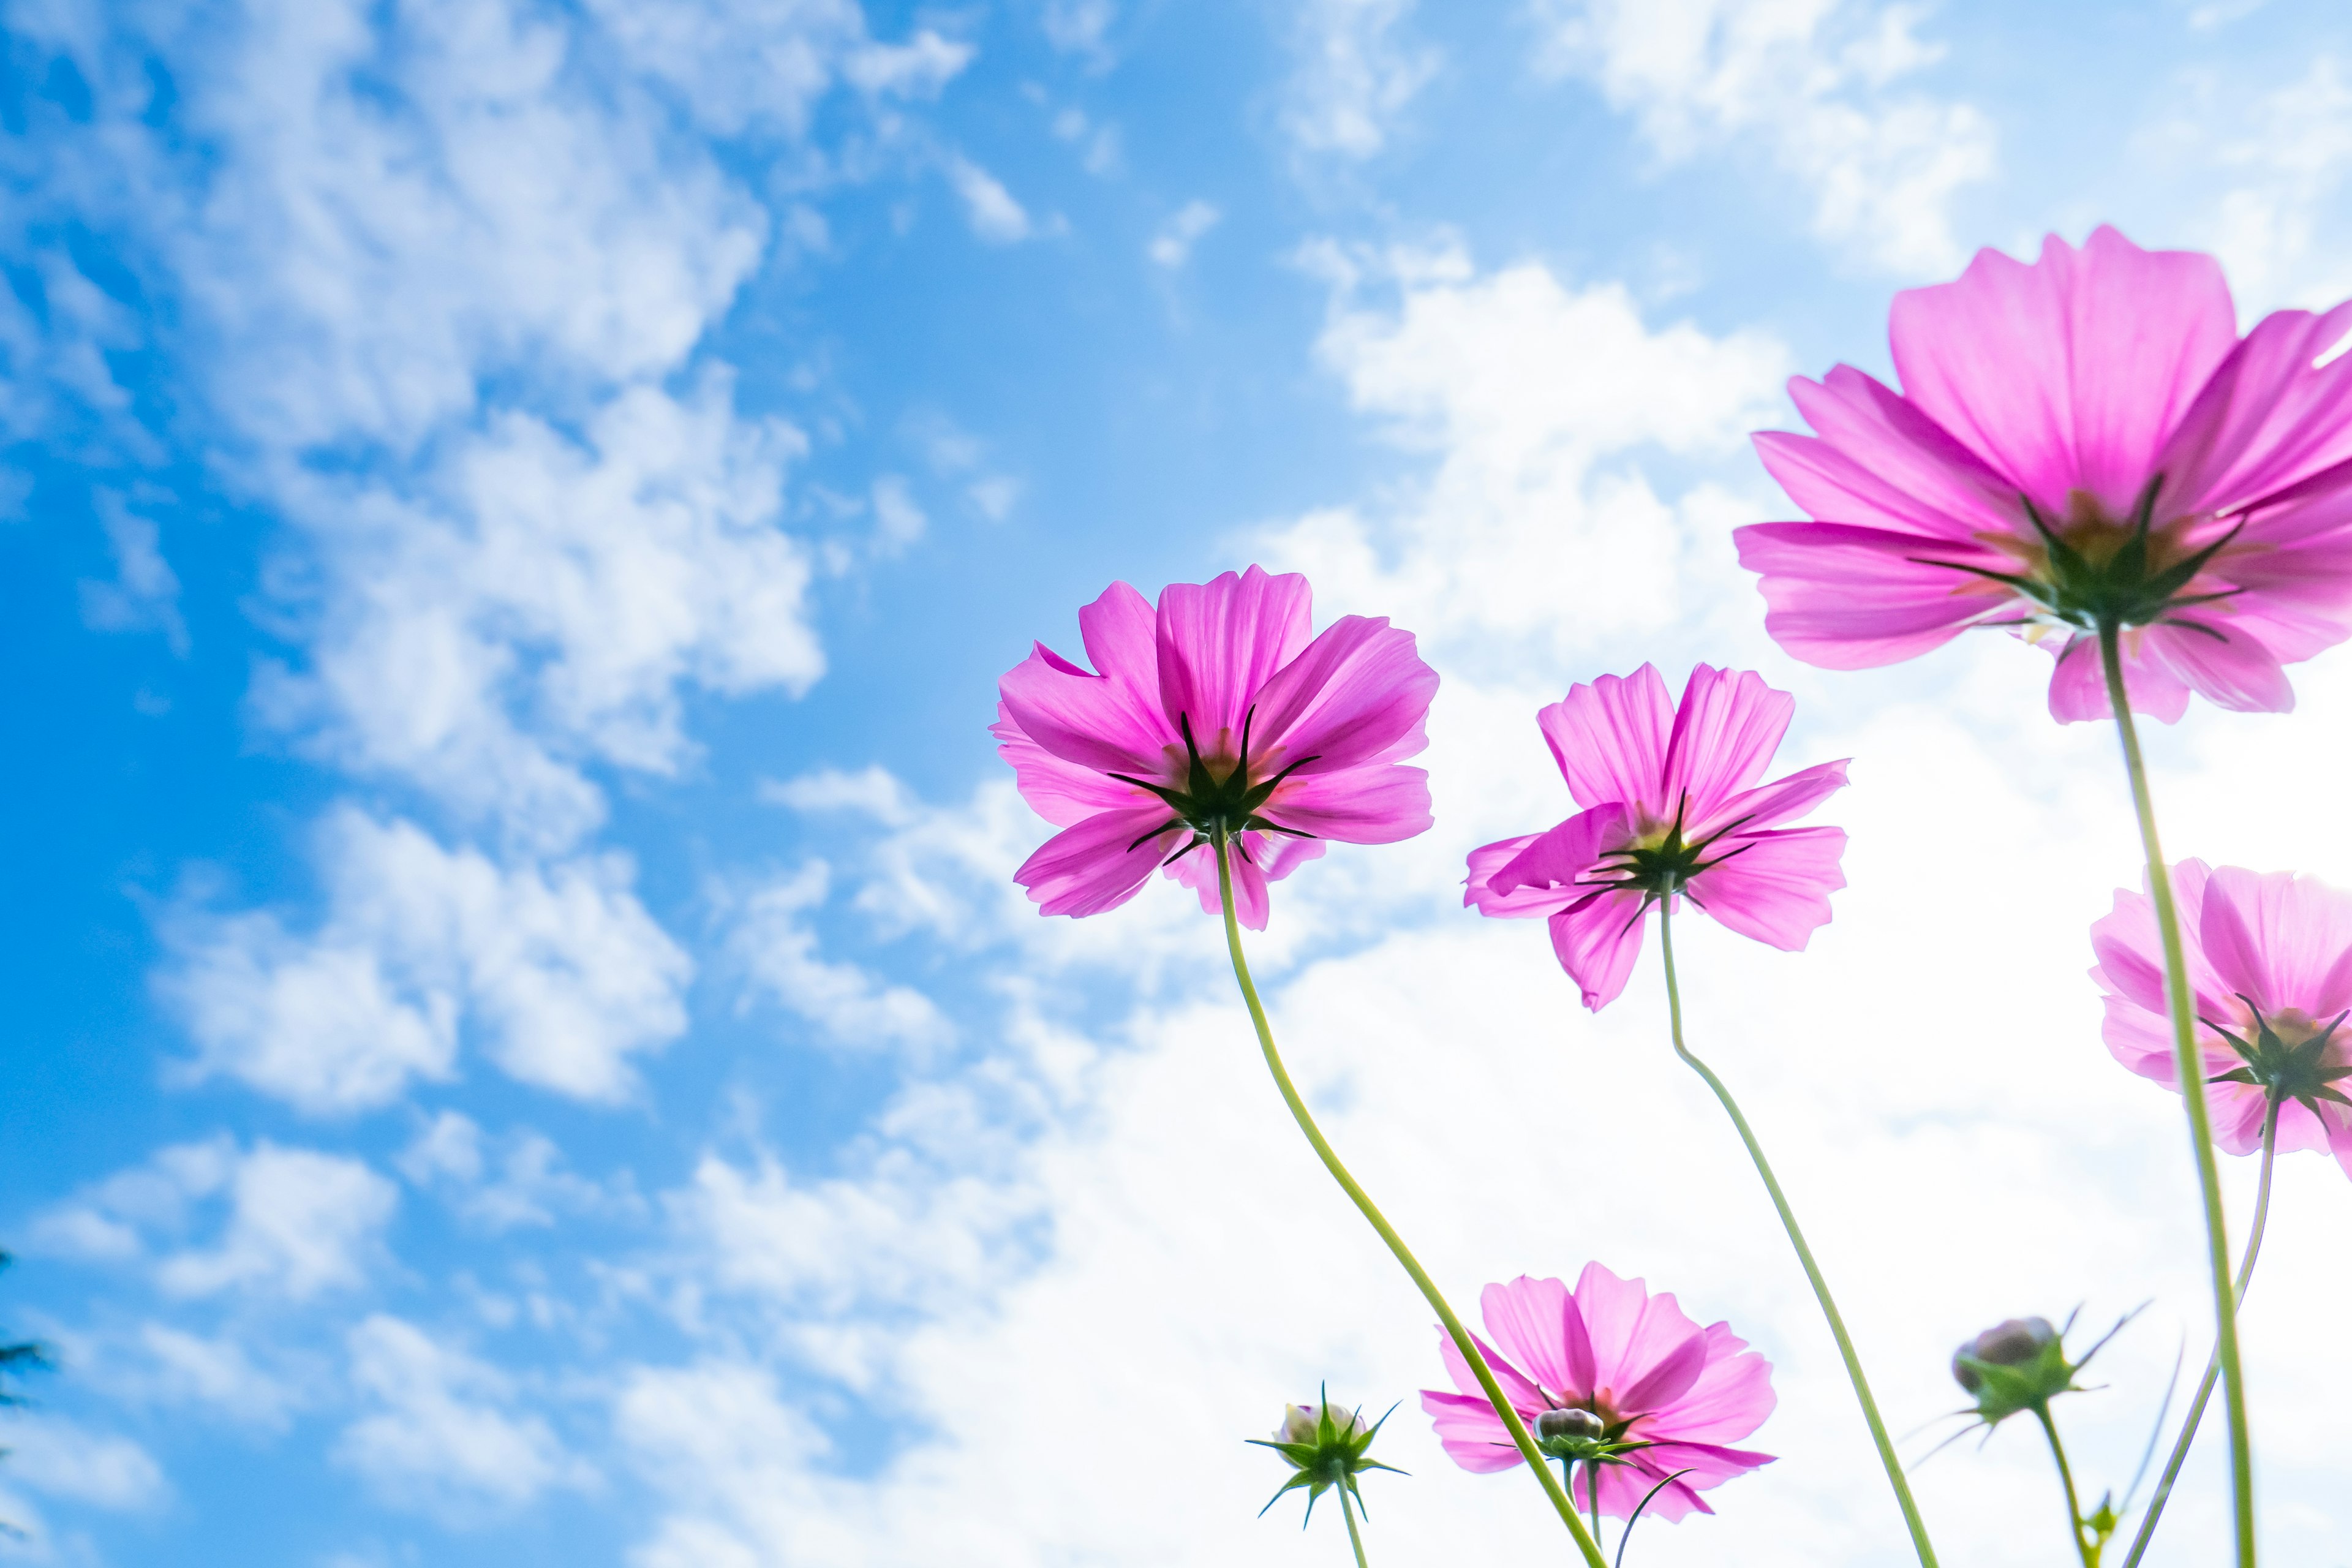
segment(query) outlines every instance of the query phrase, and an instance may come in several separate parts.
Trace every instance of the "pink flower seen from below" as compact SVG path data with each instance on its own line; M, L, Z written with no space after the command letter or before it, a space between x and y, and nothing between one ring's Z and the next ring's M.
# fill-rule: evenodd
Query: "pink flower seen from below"
M1678 1470L1690 1472L1662 1489L1643 1513L1675 1521L1693 1511L1713 1512L1698 1493L1772 1461L1773 1456L1723 1446L1753 1434L1775 1407L1769 1363L1721 1321L1702 1328L1684 1313L1672 1294L1650 1295L1643 1279L1624 1280L1596 1261L1586 1266L1572 1293L1561 1280L1527 1278L1486 1287L1480 1300L1487 1336L1477 1343L1507 1397L1531 1428L1546 1410L1586 1409L1597 1416L1608 1439L1647 1444L1601 1468L1600 1504L1602 1514L1626 1519L1655 1485ZM1473 1472L1498 1471L1520 1463L1522 1458L1462 1354L1441 1331L1440 1349L1457 1392L1423 1390L1422 1402L1449 1458ZM1574 1466L1573 1497L1581 1510L1591 1509L1588 1466Z
M2252 871L2187 859L2171 868L2205 1070L2216 1143L2236 1155L2258 1151L2272 1084L2282 1095L2276 1145L2281 1152L2330 1149L2348 1174L2352 1168L2352 1031L2342 1026L2352 1005L2352 899L2308 877ZM2152 902L2145 893L2118 890L2113 911L2092 927L2095 979L2105 992L2105 1039L2113 1056L2136 1073L2177 1089L2178 1078L2164 988L2164 963Z
M1323 852L1324 842L1391 843L1422 833L1433 823L1425 772L1400 763L1425 748L1424 721L1439 678L1418 656L1413 637L1381 619L1349 616L1311 635L1311 592L1305 577L1253 568L1201 584L1170 584L1154 605L1125 583L1115 584L1077 617L1091 672L1040 645L1000 681L999 718L992 730L1026 801L1059 831L1015 872L1044 914L1092 915L1126 903L1158 867L1197 892L1205 910L1219 910L1218 877L1208 837L1222 826L1234 840L1234 892L1240 922L1262 931L1268 916L1268 884Z
M2226 709L2285 711L2294 700L2282 666L2307 658L2352 634L2352 356L2318 363L2352 329L2352 302L2323 313L2274 311L2242 338L2221 267L2202 253L2143 251L2111 227L2099 227L2079 251L2053 235L2033 266L1982 250L1958 281L1897 294L1889 324L1900 393L1850 365L1790 384L1798 410L1817 434L1759 433L1764 464L1809 521L1759 523L1737 531L1741 563L1760 575L1770 636L1794 656L1827 668L1865 668L1915 657L1976 626L2011 626L2057 653L2049 708L2068 722L2109 714L2095 628L2103 619L2121 626L2126 689L2134 710L2177 721L2192 689Z
M1786 951L1802 950L1812 931L1832 918L1827 894L1845 885L1839 865L1846 836L1836 826L1782 828L1846 784L1846 761L1823 763L1767 784L1759 783L1790 721L1794 701L1754 674L1696 666L1677 706L1655 667L1645 664L1631 677L1602 676L1539 712L1538 722L1580 812L1549 830L1486 845L1470 854L1465 903L1492 917L1548 919L1557 958L1595 1012L1621 994L1642 948L1649 905L1664 898L1686 897L1724 926Z

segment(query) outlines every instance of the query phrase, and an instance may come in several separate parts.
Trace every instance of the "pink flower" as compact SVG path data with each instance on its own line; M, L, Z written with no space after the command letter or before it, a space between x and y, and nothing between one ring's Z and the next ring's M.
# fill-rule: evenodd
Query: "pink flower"
M2283 872L2265 875L2188 858L2172 868L2216 1142L2239 1155L2258 1150L2270 1094L2282 1097L2276 1144L2280 1152L2329 1149L2352 1174L2352 1109L2340 1080L2352 1076L2352 1032L2341 1028L2352 1005L2352 900L2310 878ZM2164 988L2164 966L2152 903L2144 893L2118 890L2113 911L2091 928L2097 965L2090 973L2106 992L2105 1037L2111 1053L2132 1071L2177 1089L2178 1078Z
M1060 831L1015 872L1044 914L1092 915L1127 902L1157 866L1198 893L1205 910L1220 910L1217 874L1208 838L1221 827L1235 838L1234 896L1241 923L1262 931L1268 916L1267 883L1321 854L1325 840L1388 844L1423 832L1433 823L1425 773L1399 763L1425 748L1424 720L1439 678L1417 655L1413 637L1381 619L1345 616L1311 637L1311 589L1303 575L1270 575L1255 566L1202 584L1170 584L1154 609L1132 586L1118 582L1078 615L1091 673L1040 645L1000 681L999 721L991 728L1026 801Z
M2352 327L2352 302L2321 314L2278 310L2242 338L2220 265L2201 253L2142 251L2111 227L2099 227L2079 251L2053 235L2034 266L1984 249L1957 282L1897 294L1889 326L1900 394L1849 365L1790 385L1796 405L1818 436L1760 432L1755 438L1765 465L1811 521L1758 523L1737 531L1741 563L1761 575L1770 636L1795 657L1831 669L1877 667L1924 653L1973 626L2008 626L2057 651L2049 707L2061 721L2109 714L2095 634L2102 619L2123 626L2126 683L2133 709L2174 721L2194 689L2225 709L2286 711L2294 694L2282 668L2345 639L2352 623L2352 358L2316 363Z
M1561 1280L1528 1279L1486 1286L1480 1302L1489 1338L1477 1342L1507 1397L1531 1429L1546 1410L1586 1410L1597 1416L1607 1441L1646 1444L1601 1467L1600 1498L1602 1513L1625 1519L1655 1484L1675 1471L1690 1471L1660 1492L1643 1511L1674 1521L1693 1511L1713 1512L1698 1493L1772 1461L1773 1456L1720 1446L1754 1433L1775 1406L1769 1363L1720 1321L1702 1329L1681 1310L1673 1294L1649 1295L1643 1279L1623 1280L1595 1261L1585 1266L1572 1295ZM1422 1402L1449 1458L1474 1473L1504 1470L1522 1458L1459 1351L1441 1331L1441 1352L1458 1393L1423 1390ZM1572 1487L1580 1509L1591 1507L1588 1466L1576 1465Z
M1837 827L1776 828L1777 824L1801 816L1846 783L1844 760L1818 765L1769 784L1758 784L1790 721L1794 701L1753 673L1695 667L1677 709L1655 667L1646 664L1629 678L1604 676L1538 713L1538 721L1580 813L1549 830L1486 845L1470 854L1465 903L1492 917L1549 919L1555 952L1595 1012L1620 995L1641 950L1650 904L1680 894L1736 931L1790 952L1803 949L1812 931L1832 918L1827 894L1845 885L1839 865L1846 836Z

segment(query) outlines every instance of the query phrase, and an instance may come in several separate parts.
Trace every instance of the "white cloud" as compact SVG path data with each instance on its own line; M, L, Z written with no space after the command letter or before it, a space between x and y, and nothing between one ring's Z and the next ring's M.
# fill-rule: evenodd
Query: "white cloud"
M1294 16L1292 47L1297 62L1286 89L1280 122L1297 148L1308 154L1362 160L1381 151L1393 132L1397 120L1439 68L1437 50L1409 37L1408 21L1414 0L1309 0Z
M1058 51L1081 57L1095 69L1108 68L1114 58L1107 38L1118 13L1112 0L1045 0L1039 21L1050 44Z
M1949 208L1955 195L1994 173L1996 139L1990 122L1972 105L1896 85L1939 58L1941 49L1915 35L1924 7L1863 0L1543 0L1537 7L1544 70L1593 79L1612 105L1634 116L1654 150L1667 162L1756 146L1812 193L1814 233L1868 264L1909 276L1952 271L1965 254L1952 235Z
M44 1415L28 1419L11 1419L0 1426L8 1452L6 1465L9 1477L46 1495L80 1504L113 1510L146 1510L167 1500L171 1489L160 1467L140 1445L123 1436L92 1431L61 1416Z
M1219 223L1222 215L1216 206L1198 198L1188 202L1164 223L1147 247L1147 255L1155 264L1171 270L1184 267L1194 245Z
M327 911L316 929L297 934L273 911L219 917L183 907L165 924L173 960L158 983L184 1016L199 1047L194 1072L229 1075L312 1112L350 1111L386 1103L415 1080L453 1075L461 1026L476 1030L488 1057L511 1078L578 1099L612 1101L632 1091L630 1058L675 1039L687 1023L679 995L692 965L630 893L631 868L623 856L581 857L547 868L523 864L502 868L477 851L445 849L412 823L377 821L346 806L331 815L320 832L320 858L327 884Z
M816 859L789 874L730 897L729 950L753 987L814 1026L826 1042L854 1047L897 1047L919 1050L940 1047L953 1038L953 1026L930 999L908 985L886 983L859 965L822 956L813 914L826 903L830 891L830 868Z
M142 1324L135 1338L149 1364L132 1385L133 1394L157 1403L201 1405L244 1424L268 1428L282 1427L305 1399L296 1385L257 1364L245 1347L230 1338L207 1339L158 1321Z
M2340 262L2339 231L2331 224L2340 194L2352 170L2352 86L2336 58L2321 54L2304 75L2246 103L2232 94L2223 118L2234 122L2215 147L2210 122L2175 127L2181 146L2169 152L2208 153L2234 184L2222 196L2213 225L2215 244L2242 302L2326 308L2352 292L2352 269Z
M160 550L160 531L155 521L132 511L124 495L102 490L93 499L116 565L116 578L109 582L84 580L79 585L83 624L95 630L126 632L151 631L163 633L173 653L185 657L189 647L188 634L178 605L180 581Z
M397 1189L359 1160L259 1141L247 1152L225 1135L209 1142L169 1146L137 1166L97 1184L38 1219L35 1239L46 1248L104 1261L152 1263L156 1283L170 1295L194 1299L231 1291L298 1302L363 1283L397 1203ZM211 1230L211 1243L185 1245L198 1230Z
M457 1111L443 1110L426 1123L395 1162L402 1173L415 1184L442 1193L467 1221L494 1234L523 1226L551 1226L559 1214L594 1212L613 1206L604 1188L565 1169L562 1152L547 1136L529 1129L513 1129L501 1138L487 1139L478 1122Z
M1011 244L1028 238L1034 230L1028 213L992 174L961 154L950 154L944 167L950 184L964 205L968 221L975 236L992 244Z
M914 499L906 480L899 475L884 475L875 481L871 490L875 524L875 552L885 559L899 555L921 539L929 526L928 519Z
M1123 158L1120 134L1116 125L1096 123L1082 110L1073 106L1057 110L1050 123L1054 136L1080 149L1081 166L1088 173L1103 178L1118 173Z
M373 1409L345 1428L332 1451L338 1462L359 1472L386 1500L462 1520L485 1508L515 1509L553 1488L589 1485L594 1473L567 1451L542 1417L511 1411L514 1391L510 1379L483 1362L440 1343L402 1319L374 1313L352 1328L348 1337L353 1383Z

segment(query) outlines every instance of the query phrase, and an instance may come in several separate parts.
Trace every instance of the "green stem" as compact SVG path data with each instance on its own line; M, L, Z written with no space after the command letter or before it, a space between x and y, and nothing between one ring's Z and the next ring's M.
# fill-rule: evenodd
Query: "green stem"
M1937 1568L1937 1560L1926 1528L1843 1321L1790 1206L1752 1130L1726 1085L1685 1047L1671 935L1671 916L1667 902L1660 902L1662 943L1674 1048L1679 1057L1703 1079L1727 1112L1766 1187L1832 1331L1874 1444L1903 1514L1922 1568Z
M2195 1016L2169 870L2161 849L2145 767L2130 709L2121 661L2118 626L2103 623L2098 632L2107 693L2116 718L2147 866L2149 886L2165 957L2168 1005L2173 1027L2176 1074L2188 1116L2206 1227L2208 1263L2216 1317L2216 1348L2230 1436L2238 1568L2253 1568L2256 1557L2251 1444L2223 1208L2205 1089L2206 1074L2195 1037Z
M1428 1301L1569 1530L1590 1568L1608 1568L1606 1561L1581 1522L1569 1496L1553 1479L1522 1419L1503 1393L1479 1347L1407 1246L1341 1162L1323 1136L1285 1068L1243 953L1234 908L1226 835L1219 831L1214 841L1224 926L1231 960L1266 1063L1286 1106L1325 1167L1377 1232Z
M2186 1458L2215 1385L2219 1369L2218 1352L2210 1356L2194 1397L2186 1413L2181 1428L2122 1568L2136 1568L2147 1549ZM2263 1131L2258 1188L2245 1250L2235 1281L2235 1300L2242 1307L2263 1237L2272 1189L2279 1103L2274 1097L2267 1110Z
M1600 1489L1600 1463L1596 1460L1587 1460L1585 1476L1588 1491L1588 1501L1592 1520L1592 1531L1597 1545L1605 1545L1601 1518Z
M2097 1568L2097 1556L2086 1541L2078 1493L2069 1463L2053 1420L2045 1405L2035 1406L2034 1412L2046 1435L2062 1479L2069 1519L2069 1532L2084 1568Z
M1337 1488L1357 1568L1368 1568L1368 1563L1359 1527L1349 1503L1349 1487L1343 1482Z

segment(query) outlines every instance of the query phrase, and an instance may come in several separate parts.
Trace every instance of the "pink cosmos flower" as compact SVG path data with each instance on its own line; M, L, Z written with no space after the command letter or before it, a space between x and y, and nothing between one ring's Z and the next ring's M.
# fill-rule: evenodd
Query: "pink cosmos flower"
M1645 1444L1601 1467L1600 1501L1602 1513L1625 1519L1660 1480L1678 1470L1690 1472L1660 1491L1643 1511L1671 1521L1711 1510L1698 1493L1772 1461L1773 1456L1721 1446L1755 1432L1775 1406L1769 1363L1720 1321L1702 1329L1681 1310L1673 1294L1649 1295L1642 1279L1624 1280L1596 1261L1586 1266L1572 1294L1560 1279L1520 1279L1486 1287L1480 1300L1488 1337L1477 1342L1506 1396L1532 1429L1547 1410L1585 1410L1594 1415L1607 1441ZM1441 1352L1458 1392L1422 1391L1422 1402L1449 1458L1474 1473L1498 1471L1521 1462L1521 1456L1459 1351L1441 1331ZM1575 1466L1571 1494L1580 1509L1591 1509L1589 1466Z
M1423 833L1433 822L1425 772L1399 763L1425 748L1424 720L1439 678L1417 655L1413 637L1381 619L1349 616L1311 636L1311 589L1303 575L1272 575L1256 567L1202 584L1170 584L1155 608L1129 585L1117 582L1078 616L1091 672L1042 646L1002 679L995 734L1027 803L1061 830L1015 872L1044 914L1093 915L1127 902L1157 867L1197 892L1205 910L1221 909L1210 837L1221 828L1235 840L1234 898L1241 923L1263 931L1268 915L1268 883L1322 853L1325 840L1388 844Z
M1836 827L1780 828L1845 784L1845 760L1817 765L1766 785L1759 783L1790 721L1794 701L1754 674L1696 666L1677 708L1654 666L1645 664L1631 677L1604 676L1540 711L1538 719L1580 812L1552 829L1486 845L1471 854L1465 903L1491 917L1548 918L1556 955L1594 1012L1620 995L1642 948L1650 904L1683 895L1728 928L1786 951L1802 950L1812 931L1832 918L1827 895L1845 885L1839 865L1846 836Z
M2259 1149L2269 1096L2282 1096L2276 1143L2281 1152L2329 1149L2352 1174L2352 1106L2341 1080L2352 1076L2352 1031L2342 1027L2352 1006L2352 898L2293 873L2261 874L2188 858L2172 869L2217 1144L2240 1155ZM2144 893L2118 890L2113 911L2091 928L2097 965L2090 973L2105 991L2105 1038L2112 1054L2134 1073L2179 1088L2164 988L2164 963L2151 901Z
M2242 339L2220 265L2201 253L2143 251L2111 227L2099 227L2079 251L2053 235L2034 266L1984 249L1956 282L1897 294L1889 326L1900 394L1850 365L1790 388L1814 437L1767 431L1754 437L1765 464L1810 521L1758 523L1737 531L1741 563L1760 574L1771 637L1794 656L1826 668L1862 668L1910 658L1975 626L2007 626L2056 650L2050 710L2065 722L2109 714L2095 632L2103 620L2123 627L2126 689L2134 710L2177 721L2193 689L2226 709L2285 711L2294 695L2282 668L2344 640L2352 623L2352 358L2315 363L2352 329L2352 302L2323 313L2274 311Z

